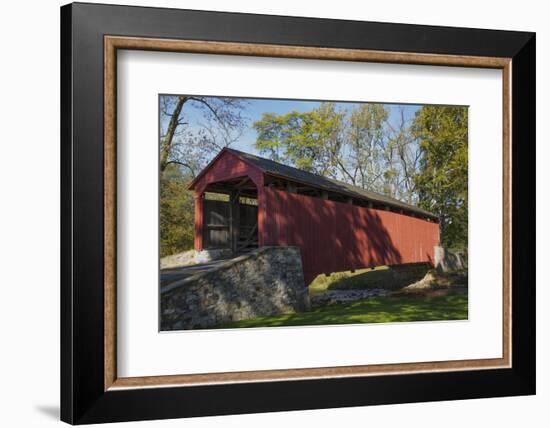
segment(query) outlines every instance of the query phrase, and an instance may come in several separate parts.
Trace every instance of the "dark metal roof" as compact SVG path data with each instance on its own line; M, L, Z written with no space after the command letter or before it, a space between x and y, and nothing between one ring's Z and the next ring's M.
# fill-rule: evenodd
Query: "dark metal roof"
M337 180L321 176L276 162L271 160L233 149L225 147L224 151L227 151L258 168L266 174L280 177L324 190L341 194L363 200L370 201L374 203L386 205L433 218L434 219L439 219L435 214L393 198L373 192L368 191L362 188Z

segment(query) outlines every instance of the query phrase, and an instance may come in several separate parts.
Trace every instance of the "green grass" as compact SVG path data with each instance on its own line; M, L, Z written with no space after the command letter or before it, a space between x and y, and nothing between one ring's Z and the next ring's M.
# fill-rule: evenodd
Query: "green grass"
M328 290L370 289L379 288L391 290L396 290L420 280L429 271L429 266L425 264L408 264L410 265L391 266L379 266L372 268L360 269L353 271L348 271L333 273L327 276L323 274L317 276L309 286L309 290L310 296L321 294Z
M360 269L353 272L349 271L333 273L329 275L322 274L318 275L308 287L310 296L321 294L330 289L334 289L334 284L340 282L346 282L350 284L356 284L356 277L360 277L363 274L367 274L370 278L380 274L384 275L389 270L389 266L380 266L373 269L369 268L365 269ZM361 281L360 288L373 288L369 281Z
M468 307L467 294L457 293L444 296L432 297L404 296L394 296L380 297L343 304L338 304L316 308L308 312L277 315L234 322L219 326L218 328L237 328L317 325L368 323L407 322L416 321L453 320L463 320L468 318Z

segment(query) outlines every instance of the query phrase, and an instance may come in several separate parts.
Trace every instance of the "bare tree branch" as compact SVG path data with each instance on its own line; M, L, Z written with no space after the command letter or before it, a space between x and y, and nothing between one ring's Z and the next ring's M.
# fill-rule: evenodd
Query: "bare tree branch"
M195 179L196 175L195 170L191 164L175 160L171 160L167 162L167 165L171 164L175 164L186 167L186 168L190 170L193 179L194 177Z

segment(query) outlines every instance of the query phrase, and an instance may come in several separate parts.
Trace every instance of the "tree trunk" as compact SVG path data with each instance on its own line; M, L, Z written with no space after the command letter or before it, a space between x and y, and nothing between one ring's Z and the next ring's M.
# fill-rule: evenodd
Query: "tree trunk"
M170 120L166 135L163 142L161 151L160 160L160 168L161 174L165 170L169 162L169 158L172 147L172 141L176 130L179 124L179 118L183 105L187 101L187 97L179 96L173 113Z

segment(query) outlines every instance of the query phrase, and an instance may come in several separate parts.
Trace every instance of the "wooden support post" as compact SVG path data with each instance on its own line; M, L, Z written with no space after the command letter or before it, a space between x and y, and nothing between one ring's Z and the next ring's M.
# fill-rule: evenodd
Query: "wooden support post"
M263 187L263 177L261 181L255 182L257 189L258 218L258 246L263 247L266 243L267 232L267 228L265 216L267 201L266 193Z
M239 200L240 192L236 191L232 191L230 195L229 204L230 202L230 235L231 249L233 253L236 253L238 244L239 234Z
M204 234L203 225L203 192L196 192L194 197L195 201L195 225L194 246L196 251L203 251L203 232Z

